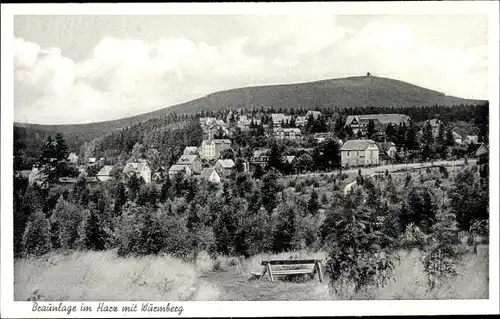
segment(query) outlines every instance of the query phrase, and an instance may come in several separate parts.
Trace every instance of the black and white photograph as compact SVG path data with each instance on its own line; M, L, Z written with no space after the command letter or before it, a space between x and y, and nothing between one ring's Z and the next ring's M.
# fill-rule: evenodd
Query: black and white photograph
M380 3L371 3L365 13L355 4L343 13L339 3L291 5L261 3L235 10L237 4L217 4L216 8L229 8L227 13L199 5L195 14L181 4L169 7L128 6L128 13L111 4L106 12L85 4L52 7L9 12L10 18L2 23L2 284L10 282L11 286L2 290L2 317L38 317L99 316L193 316L197 302L215 302L212 309L224 307L219 301L245 302L240 310L252 311L252 302L284 301L308 315L300 301L321 301L325 314L334 315L336 301L378 301L423 301L485 302L471 313L498 311L498 33L498 17L488 12L499 8L498 3L479 2L475 11L444 10L426 14L432 3L416 5L417 10L372 10ZM16 316L15 304L21 302L26 310ZM476 8L456 1L456 7ZM353 315L356 304L348 304Z

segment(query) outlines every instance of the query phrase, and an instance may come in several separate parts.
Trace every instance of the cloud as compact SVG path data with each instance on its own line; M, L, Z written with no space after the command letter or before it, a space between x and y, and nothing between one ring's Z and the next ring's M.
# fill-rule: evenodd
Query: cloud
M369 72L375 75L390 77L458 96L468 97L487 96L487 69L488 63L487 46L472 46L465 50L433 46L417 42L410 27L400 24L375 21L356 30L339 25L333 16L303 16L261 16L250 21L238 36L217 44L193 41L187 38L165 38L147 42L137 39L106 37L96 44L85 61L76 61L64 56L59 48L43 48L37 44L17 37L14 42L15 98L15 120L23 122L59 124L110 120L143 113L193 99L220 90L253 85L309 81L332 77L360 75Z

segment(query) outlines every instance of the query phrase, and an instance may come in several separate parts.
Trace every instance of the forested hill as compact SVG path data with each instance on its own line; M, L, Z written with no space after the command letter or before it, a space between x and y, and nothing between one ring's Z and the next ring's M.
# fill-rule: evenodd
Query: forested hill
M465 99L446 95L440 92L431 90L393 79L371 76L360 76L294 84L261 86L241 88L218 92L213 94L181 104L163 108L156 111L118 120L74 125L39 125L15 123L16 126L28 127L44 131L68 133L87 133L98 136L102 132L106 132L152 119L158 118L173 112L180 114L191 114L203 111L215 111L242 108L243 109L268 108L280 109L285 111L291 109L312 109L317 107L328 108L351 108L382 107L417 107L437 105L446 106L465 104L478 104L484 101Z

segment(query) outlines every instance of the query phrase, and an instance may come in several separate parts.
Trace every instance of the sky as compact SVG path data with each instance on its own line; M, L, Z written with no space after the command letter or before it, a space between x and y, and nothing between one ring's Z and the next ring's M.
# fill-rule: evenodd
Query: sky
M458 97L488 99L488 20L486 16L474 15L395 15L357 16L334 15L326 12L321 14L286 15L196 16L92 16L88 15L68 16L14 16L14 118L16 122L47 124L84 123L117 119L147 112L184 102L222 90L247 86L304 82L333 78L364 75L369 71L372 75L393 78Z

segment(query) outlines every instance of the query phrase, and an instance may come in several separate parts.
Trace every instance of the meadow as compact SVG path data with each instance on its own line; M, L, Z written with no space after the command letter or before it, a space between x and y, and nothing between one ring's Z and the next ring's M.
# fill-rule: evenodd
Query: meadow
M16 301L34 300L59 301L133 301L138 300L163 301L272 300L393 300L442 299L488 299L488 245L480 245L477 254L470 252L463 256L457 269L457 275L447 281L440 287L429 293L427 287L427 279L422 269L417 250L399 252L401 259L394 270L393 275L394 280L382 288L370 287L364 291L356 293L348 289L336 294L330 287L328 277L321 283L316 279L296 279L290 280L282 277L270 283L266 277L258 281L250 274L255 271L260 272L260 262L265 259L314 258L325 260L326 254L322 252L297 251L278 254L259 254L249 258L220 256L215 259L203 251L194 262L186 262L170 256L118 257L113 251L95 252L83 252L75 251L67 254L53 253L39 258L19 259L15 260L14 275L15 290L14 297Z

